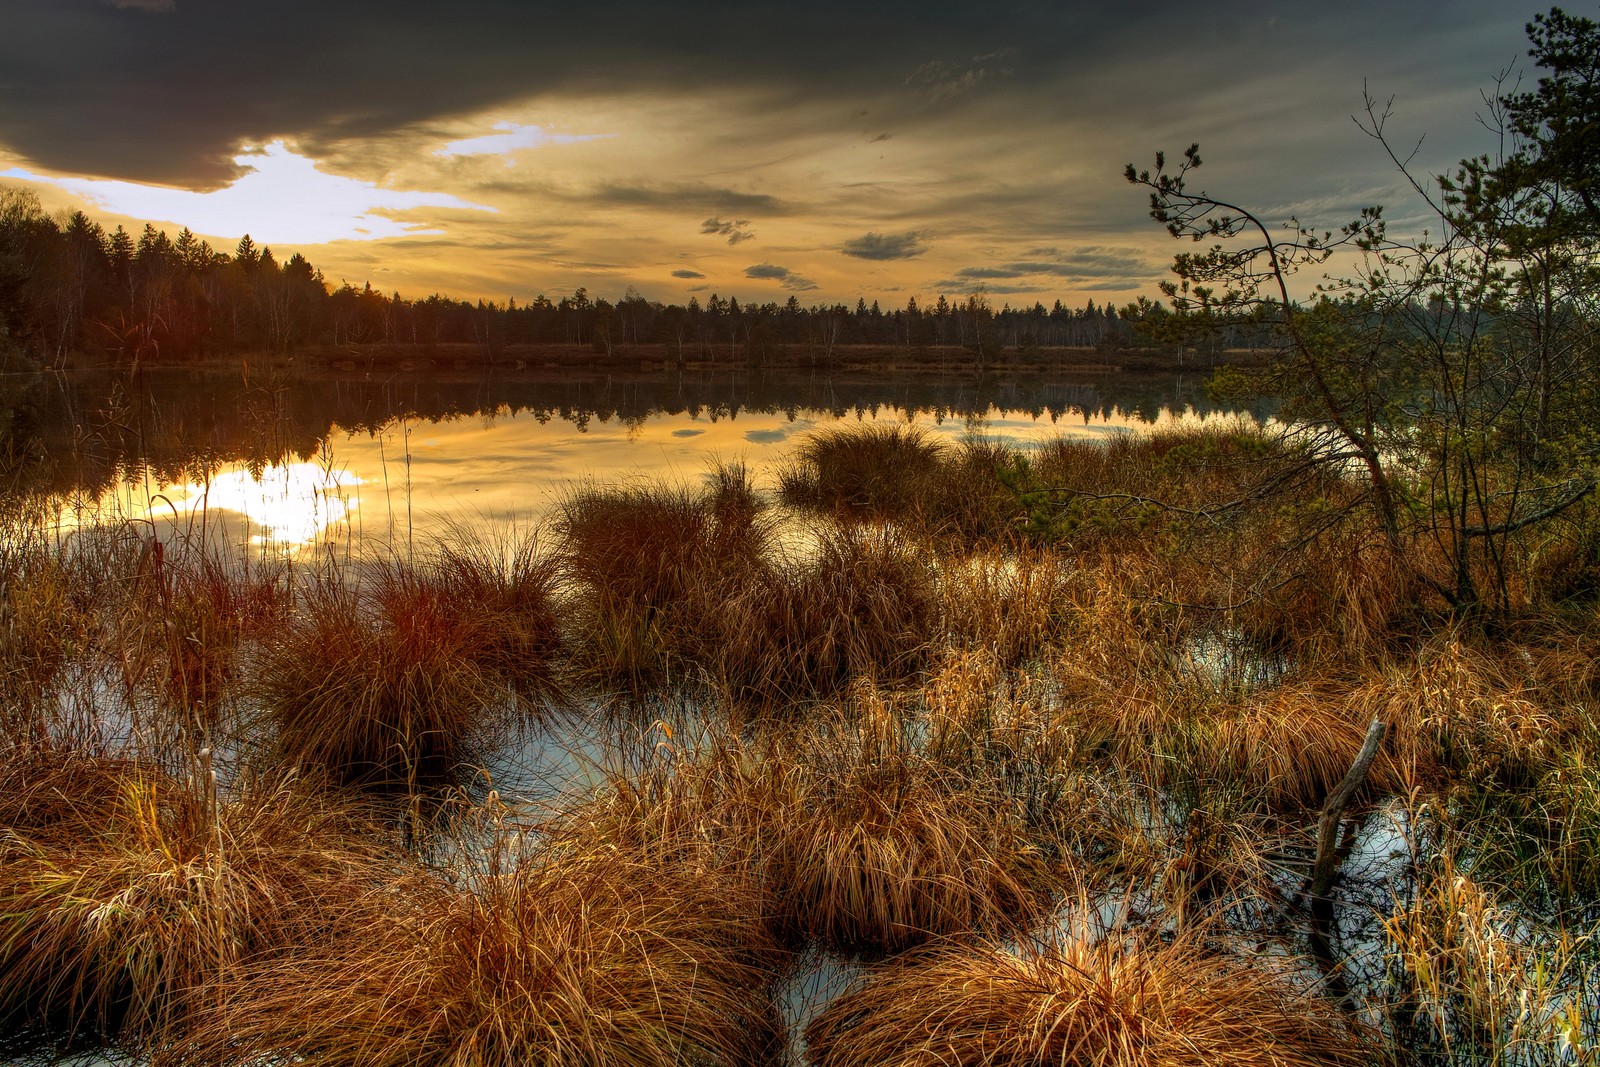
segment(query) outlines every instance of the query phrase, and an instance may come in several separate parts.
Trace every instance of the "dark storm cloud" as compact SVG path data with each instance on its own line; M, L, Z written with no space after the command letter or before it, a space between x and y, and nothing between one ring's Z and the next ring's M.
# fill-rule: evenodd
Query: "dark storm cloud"
M847 243L840 249L845 255L867 260L882 261L907 259L922 255L926 250L920 243L918 233L886 234L870 232Z
M699 231L703 234L727 237L727 243L731 246L754 238L755 234L748 229L749 219L725 220L719 217L705 219Z
M733 212L781 214L789 210L782 202L772 196L739 192L731 189L694 185L682 185L657 188L635 185L607 184L585 194L574 194L570 198L605 205L634 206L671 210L706 209ZM737 225L744 225L749 221L741 218Z
M782 288L789 291L801 292L815 290L819 286L813 281L796 274L788 268L768 263L748 266L744 272L746 277L755 280L774 280L780 282Z
M798 19L791 5L772 2L738 6L660 4L656 0L560 5L520 0L390 0L380 7L316 0L183 0L157 19L96 0L0 0L0 68L9 84L0 117L0 145L55 170L135 179L220 184L236 173L230 158L237 144L288 136L313 152L337 140L378 135L549 93L801 89L813 96L847 100L949 51L945 36L991 48L1003 47L1017 20L970 8L928 18L923 4L905 0L869 5L820 0Z
M314 155L342 140L381 135L552 93L727 93L754 100L766 93L818 111L903 96L907 107L952 109L1002 90L1033 102L1005 113L1023 130L1069 107L1098 113L1106 125L1164 112L1196 92L1207 70L1246 70L1283 93L1313 100L1320 77L1360 80L1362 72L1416 78L1440 92L1475 86L1520 53L1520 25L1538 5L1509 12L1503 0L1459 0L1405 6L1388 0L1231 0L1201 7L1169 0L1132 0L1116 5L1021 3L1006 5L818 0L799 18L790 3L662 4L657 0L561 5L521 0L391 0L380 6L308 0L0 0L0 67L6 83L0 109L0 146L52 170L142 180L218 185L237 173L231 157L238 144L287 137ZM1491 60L1483 45L1491 29L1496 51Z
M1030 258L996 265L963 268L956 272L955 278L963 282L1042 277L1065 279L1077 282L1089 282L1113 280L1126 285L1135 285L1146 281L1153 273L1163 269L1161 265L1117 250L1094 247L1087 247L1080 250L1064 252L1054 248L1034 248L1025 253Z

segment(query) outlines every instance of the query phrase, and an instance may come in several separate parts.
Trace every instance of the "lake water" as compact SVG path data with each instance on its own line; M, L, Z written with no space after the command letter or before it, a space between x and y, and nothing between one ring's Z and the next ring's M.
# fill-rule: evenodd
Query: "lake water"
M536 525L575 484L637 479L697 482L715 463L742 461L765 486L799 436L841 422L913 422L950 441L974 435L1025 448L1056 436L1103 437L1169 422L1226 415L1206 399L1201 376L1100 375L906 379L723 371L622 375L534 373L405 376L362 374L253 378L238 373L148 372L135 377L106 375L46 376L12 388L13 419L11 455L32 455L27 477L50 495L62 531L111 518L147 522L166 537L181 532L236 551L290 554L363 544L407 545L447 529L525 529Z

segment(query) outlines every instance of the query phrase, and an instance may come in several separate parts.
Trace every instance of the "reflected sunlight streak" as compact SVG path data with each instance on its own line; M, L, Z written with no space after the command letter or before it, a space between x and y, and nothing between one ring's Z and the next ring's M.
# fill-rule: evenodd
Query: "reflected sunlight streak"
M316 464L302 462L264 468L259 479L243 468L215 474L207 483L191 483L176 489L168 498L173 511L180 515L203 515L220 511L243 515L248 523L261 529L248 540L257 545L305 546L320 540L330 528L345 520L359 504L359 497L348 495L348 489L366 482L348 471L330 470Z

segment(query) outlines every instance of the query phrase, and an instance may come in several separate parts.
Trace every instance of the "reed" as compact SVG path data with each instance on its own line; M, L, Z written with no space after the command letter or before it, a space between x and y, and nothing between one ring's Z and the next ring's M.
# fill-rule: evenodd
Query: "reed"
M369 901L370 913L362 925L314 949L250 970L225 990L208 1025L180 1048L178 1062L208 1065L293 1060L375 1067L422 1064L764 1064L776 1047L766 953L757 947L760 928L741 882L689 867L638 862L597 841L586 849L546 851L495 869L480 870L460 888L434 876L412 877Z
M300 584L297 610L281 632L265 642L254 685L278 759L338 783L426 789L453 781L491 743L526 716L525 698L550 689L561 644L556 622L553 569L530 551L514 554L508 564L453 547L418 565L389 559L368 566L358 582L321 574Z
M905 955L878 968L828 1006L806 1029L809 1062L819 1067L871 1064L893 1067L928 1064L1055 1064L1067 1067L1143 1067L1150 1064L1284 1067L1371 1064L1376 1056L1370 1042L1334 1004L1303 992L1267 960L1248 960L1208 950L1201 936L1181 935L1175 939L1025 941L1014 948L991 943L934 947Z
M788 889L787 911L800 935L844 951L895 952L940 938L1019 929L1038 916L1049 894L1041 860L1010 811L909 748L894 710L867 694L858 721L838 720L822 728L786 765L793 806L777 829L777 882Z
M786 503L843 517L905 521L917 516L937 481L947 450L919 425L863 423L809 433L797 444L790 464L779 473L780 493Z
M388 861L360 818L293 784L248 783L222 794L203 761L179 778L136 759L36 749L12 752L0 774L5 833L0 839L0 1031L13 1035L12 1052L35 1046L108 1042L133 1051L160 1048L206 1013L213 993L247 961L326 936L343 902L376 880Z

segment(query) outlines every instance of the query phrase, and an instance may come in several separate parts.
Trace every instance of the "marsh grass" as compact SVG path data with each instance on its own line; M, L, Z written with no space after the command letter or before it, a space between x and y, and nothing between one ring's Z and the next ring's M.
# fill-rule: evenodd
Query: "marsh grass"
M892 527L829 525L822 530L813 549L778 563L719 604L716 625L708 631L715 644L700 654L715 679L739 699L766 709L781 708L789 702L829 696L859 678L904 682L922 668L939 634L941 622L937 573L928 548Z
M296 609L280 633L264 642L256 683L271 746L286 764L339 783L426 790L458 780L492 743L513 731L531 710L528 701L550 690L561 643L554 600L553 569L530 548L501 559L448 547L433 558L414 564L388 558L365 567L357 583L314 576L298 586Z
M1022 545L1007 551L987 547L968 555L946 556L939 561L939 587L944 629L953 643L966 647L990 649L1007 666L1018 666L1038 655L1060 633L1074 575L1066 559L1051 550Z
M0 838L0 1028L14 1036L14 1048L106 1041L133 1051L158 1048L196 1022L220 984L248 959L319 939L329 931L342 901L377 879L387 860L359 815L295 784L246 783L223 794L203 762L181 779L137 759L45 750L9 752L2 778L7 827Z
M44 737L55 690L74 662L85 656L93 638L94 623L73 601L74 581L55 557L41 551L11 554L7 559L0 594L0 710L5 736L29 735L37 739Z
M916 424L861 424L813 431L806 436L779 471L779 497L792 508L841 520L892 523L947 545L1001 544L1014 541L1027 516L1011 484L1017 457L1004 445L974 437L949 445Z
M1496 886L1477 875L1461 850L1471 846L1459 831L1424 808L1408 818L1414 879L1381 923L1393 991L1385 1002L1393 1027L1404 1041L1446 1063L1499 1062L1524 1064L1589 1063L1600 1051L1600 1012L1594 997L1600 978L1590 931L1576 934L1500 897Z
M711 487L699 490L653 486L595 488L579 491L562 502L556 523L561 574L574 590L581 634L579 646L580 663L596 681L623 685L637 691L661 684L681 670L707 632L719 632L715 616L722 603L757 581L767 567L771 533L758 500L741 468L722 468L715 473Z
M861 693L855 715L820 724L783 769L791 776L791 807L776 830L778 883L787 888L790 920L800 935L844 952L893 953L939 938L1021 929L1040 914L1049 896L1043 861L1009 808L916 751L907 741L897 710L868 693Z
M787 503L845 517L904 521L918 514L930 497L946 455L946 447L917 425L865 423L809 433L800 442L779 477L781 496Z
M354 1065L581 1063L586 1064L763 1064L776 1047L770 992L773 981L755 909L741 882L682 865L639 862L598 841L584 850L565 850L481 869L458 887L432 875L415 876L370 900L366 921L323 945L245 972L226 991L209 1025L180 1049L179 1062L211 1065L291 1058Z
M449 537L411 557L241 568L180 538L158 546L137 523L51 537L24 523L0 552L0 1026L31 1020L14 1046L78 1037L186 1063L766 1063L784 1048L771 996L809 953L874 960L872 975L813 1026L815 1063L982 1062L1221 1062L1521 1062L1594 1056L1593 926L1600 887L1600 616L1580 592L1493 626L1443 615L1415 576L1434 564L1378 553L1348 485L1296 475L1297 445L1231 426L1045 447L1028 457L976 441L944 445L917 428L848 429L810 437L772 504L736 466L695 485L585 488L561 503L550 540ZM1386 940L1388 971L1347 940L1363 1008L1390 1028L1377 1045L1294 984L1319 977L1293 955L1318 810L1376 717L1390 729L1346 827L1387 796L1408 796L1418 834L1408 866L1364 857L1335 892L1341 925ZM501 803L521 787L494 779L564 714L606 740L524 807ZM1123 925L1062 933L1061 901L1075 896ZM395 833L396 800L432 818ZM1280 474L1282 494L1271 506L1243 499Z
M1199 935L1184 935L1170 941L1065 938L1007 946L991 943L936 947L907 954L877 968L831 1004L806 1028L808 1059L817 1067L848 1067L866 1063L895 1067L935 1063L980 1064L1058 1064L1073 1067L1142 1067L1149 1064L1285 1067L1371 1064L1373 1049L1336 1005L1307 994L1263 960L1246 960L1209 950Z
M904 678L915 672L938 630L937 576L928 547L892 527L827 523L809 546L780 549L771 524L742 469L723 469L700 491L654 487L586 491L566 500L558 523L563 571L575 590L582 662L591 679L638 692L654 687L706 682L736 702L765 710L829 695L858 675Z
M110 620L124 701L136 711L134 726L148 747L192 752L211 745L236 730L237 683L242 675L240 660L248 644L274 632L285 621L289 604L287 568L267 563L235 565L182 544L147 555L133 577L134 598Z
M610 769L591 793L575 803L563 805L541 825L541 832L554 849L581 852L599 842L638 863L700 871L713 870L718 878L738 882L745 902L776 944L788 945L793 935L783 910L785 890L776 861L779 830L794 808L785 756L775 738L746 739L715 720L694 733L688 724L680 733L663 721L652 724L653 748L641 759ZM777 970L783 961L775 957L770 964Z

